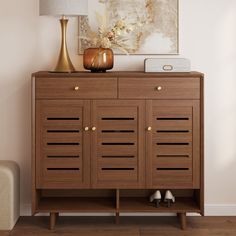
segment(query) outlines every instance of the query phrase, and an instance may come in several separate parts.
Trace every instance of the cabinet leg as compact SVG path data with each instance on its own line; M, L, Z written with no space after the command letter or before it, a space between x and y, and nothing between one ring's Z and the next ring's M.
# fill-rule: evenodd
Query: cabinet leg
M177 214L178 216L180 221L180 225L182 230L186 230L187 226L187 222L186 213L179 213Z
M59 214L57 213L52 213L51 211L50 216L50 223L49 228L50 230L54 230L57 218Z
M119 212L116 212L116 216L115 220L116 224L119 224L120 222L120 216Z

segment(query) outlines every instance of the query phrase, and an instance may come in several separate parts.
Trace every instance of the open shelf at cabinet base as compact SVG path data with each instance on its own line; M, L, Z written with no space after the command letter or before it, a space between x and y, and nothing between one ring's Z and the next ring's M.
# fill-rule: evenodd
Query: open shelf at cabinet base
M67 213L74 212L72 213L83 212L102 212L115 213L116 211L115 199L111 198L85 197L45 197L40 199L38 206L38 212L56 212Z
M139 197L135 198L129 197L124 197L126 198L121 198L120 203L120 207L119 211L122 213L123 212L140 212L161 213L190 213L188 212L195 213L199 213L201 212L199 207L193 198L189 198L181 197L177 198L175 203L174 203L168 208L166 204L162 201L159 208L156 208L154 203L150 203L148 199L148 198Z
M115 198L101 197L45 197L40 199L38 206L37 212L45 212L78 213L82 212L86 213L90 212L91 213L101 212L106 213L114 213L118 212L123 213L141 212L160 213L199 213L201 212L199 207L193 198L183 197L176 198L176 202L169 207L163 202L161 202L160 207L156 208L155 204L149 202L148 198L142 197L122 197L119 202L119 206L116 207L116 202Z

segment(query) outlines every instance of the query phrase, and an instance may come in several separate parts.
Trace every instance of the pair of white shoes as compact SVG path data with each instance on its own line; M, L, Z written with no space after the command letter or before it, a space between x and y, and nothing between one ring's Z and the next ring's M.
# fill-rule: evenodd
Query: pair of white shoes
M158 189L155 193L150 196L150 202L155 202L157 208L159 208L160 207L161 197L162 199L161 194L161 193ZM165 194L164 202L168 203L167 204L167 207L171 207L171 203L174 203L175 202L175 198L173 194L172 194L170 190L167 190Z

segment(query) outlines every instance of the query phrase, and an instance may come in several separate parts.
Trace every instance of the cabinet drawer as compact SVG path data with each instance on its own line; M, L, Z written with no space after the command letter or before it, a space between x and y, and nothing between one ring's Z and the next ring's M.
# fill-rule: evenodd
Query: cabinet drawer
M200 99L200 78L119 78L119 98L124 99L183 99Z
M90 99L113 98L117 98L117 78L93 78L40 78L36 79L36 99L64 99L68 98L74 99L78 98L83 99Z

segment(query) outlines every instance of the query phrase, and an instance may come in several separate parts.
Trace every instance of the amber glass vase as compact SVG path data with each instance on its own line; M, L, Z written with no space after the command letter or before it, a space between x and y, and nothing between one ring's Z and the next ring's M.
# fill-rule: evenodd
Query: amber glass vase
M83 57L84 68L88 70L91 70L91 72L106 72L106 70L109 70L113 68L114 59L114 55L112 50L108 48L103 48L99 47L101 48L91 48L85 49Z

